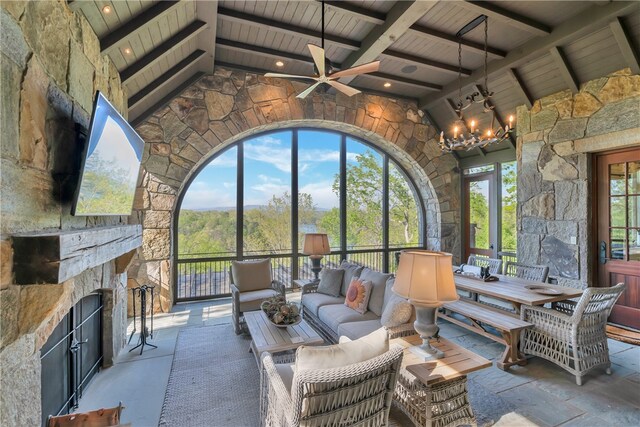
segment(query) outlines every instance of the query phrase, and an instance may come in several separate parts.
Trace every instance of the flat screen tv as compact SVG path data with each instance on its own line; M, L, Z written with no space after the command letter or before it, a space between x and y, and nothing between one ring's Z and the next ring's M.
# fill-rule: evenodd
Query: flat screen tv
M130 215L132 210L136 186L144 145L143 140L109 102L98 90L94 104L88 139L79 181L72 210L72 215L81 216Z

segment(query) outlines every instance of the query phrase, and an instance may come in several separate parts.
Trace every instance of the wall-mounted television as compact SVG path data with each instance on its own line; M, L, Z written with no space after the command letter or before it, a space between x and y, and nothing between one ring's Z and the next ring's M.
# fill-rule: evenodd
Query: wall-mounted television
M132 210L136 186L144 145L143 140L109 102L99 90L96 95L81 173L71 213L76 216L130 215Z

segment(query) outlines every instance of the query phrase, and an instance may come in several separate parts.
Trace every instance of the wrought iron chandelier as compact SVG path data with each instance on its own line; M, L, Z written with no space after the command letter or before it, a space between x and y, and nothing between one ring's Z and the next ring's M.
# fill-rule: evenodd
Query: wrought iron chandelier
M477 147L482 148L490 144L497 144L509 138L513 130L513 115L509 115L508 124L502 124L496 116L495 107L491 101L493 93L489 90L487 69L488 61L488 16L480 15L462 28L456 35L458 39L458 100L454 108L458 118L454 124L452 137L446 137L443 130L440 135L439 145L442 151L449 152L456 150L470 150ZM462 93L462 37L482 23L484 21L484 81L483 87L476 86L477 90L466 97L463 102ZM482 131L473 118L467 126L463 112L473 104L483 104L483 112L491 114L491 120L490 127Z

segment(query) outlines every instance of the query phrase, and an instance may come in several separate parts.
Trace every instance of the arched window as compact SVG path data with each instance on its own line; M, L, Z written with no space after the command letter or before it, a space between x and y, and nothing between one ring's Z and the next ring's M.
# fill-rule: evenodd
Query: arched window
M312 277L308 256L302 254L302 240L305 233L320 232L328 234L332 253L323 257L322 265L337 266L343 258L383 271L395 271L395 254L399 249L424 247L424 205L414 185L401 166L387 154L362 141L342 133L313 129L293 129L258 135L231 145L214 157L194 174L180 196L176 235L177 272L176 301L226 295L230 293L228 275L230 260L270 257L275 277L290 286L293 279Z

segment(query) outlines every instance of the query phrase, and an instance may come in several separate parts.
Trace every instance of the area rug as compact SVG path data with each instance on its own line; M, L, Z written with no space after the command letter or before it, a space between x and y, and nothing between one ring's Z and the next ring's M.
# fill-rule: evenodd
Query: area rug
M259 371L253 354L248 351L250 338L236 335L230 323L221 325L183 328L179 333L159 424L160 427L187 426L203 426L246 427L259 425Z
M635 331L612 325L607 325L606 330L607 336L612 339L630 344L636 345L640 345L640 332Z

